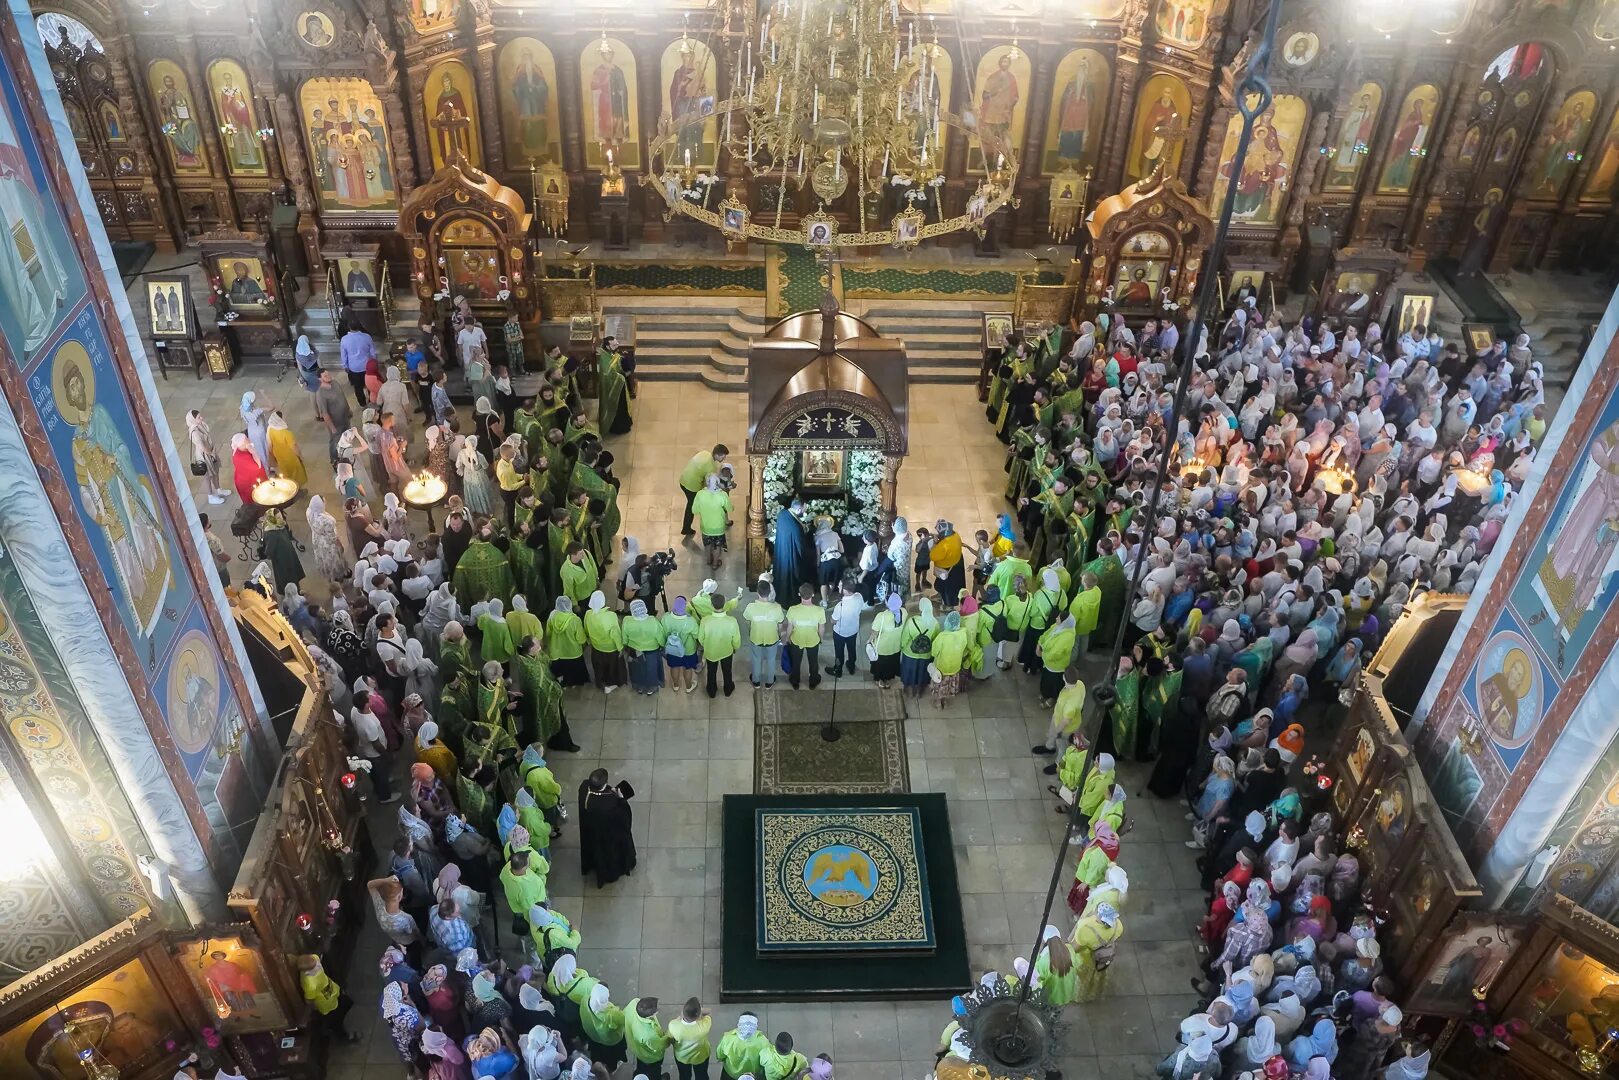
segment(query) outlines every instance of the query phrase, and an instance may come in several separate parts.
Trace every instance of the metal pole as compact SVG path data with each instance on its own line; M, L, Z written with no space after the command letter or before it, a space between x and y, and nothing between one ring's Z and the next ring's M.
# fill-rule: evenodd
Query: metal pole
M1160 455L1158 473L1145 515L1149 530L1155 528L1161 493L1169 474L1179 424L1199 342L1209 314L1218 296L1217 273L1232 221L1237 190L1236 171L1247 156L1256 119L1271 105L1273 94L1266 77L1278 27L1281 0L1270 0L1264 30L1245 74L1235 88L1236 107L1243 120L1232 162L1232 176L1225 193L1215 235L1205 256L1194 318L1181 340L1171 418L1166 427L1166 445ZM1069 842L1080 819L1079 798L1097 755L1095 749L1101 726L1115 697L1116 666L1123 650L1129 611L1144 574L1149 531L1145 533L1126 596L1126 608L1116 633L1108 667L1101 684L1091 696L1096 706L1088 723L1084 725L1090 747L1075 787L1076 797L1053 868L1043 912L1029 956L1030 977L1022 980L1013 1021L997 1041L996 1048L1023 1059L1027 1052L1019 1023L1032 983L1032 972L1061 880ZM1249 95L1256 99L1250 106Z

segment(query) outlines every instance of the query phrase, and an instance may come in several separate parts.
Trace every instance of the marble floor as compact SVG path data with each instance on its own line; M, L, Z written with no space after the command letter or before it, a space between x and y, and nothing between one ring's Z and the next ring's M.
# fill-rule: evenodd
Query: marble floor
M752 700L745 682L734 698L571 691L566 705L581 754L556 756L555 769L567 792L598 765L633 782L640 864L634 875L602 890L581 882L569 827L549 882L559 905L582 929L581 965L610 985L615 1002L654 993L671 1003L697 993L716 1010L716 1035L732 1026L740 1007L718 1003L721 925L719 823L722 796L752 791ZM1063 824L1030 745L1043 736L1048 719L1028 678L1002 672L942 710L915 705L905 727L913 790L947 792L971 962L976 974L1027 954L1039 928L1046 886ZM1187 984L1196 964L1191 930L1202 905L1181 807L1135 797L1120 859L1133 884L1107 999L1071 1010L1065 1041L1065 1080L1144 1078L1175 1036L1176 1024L1193 1002ZM721 440L740 453L745 441L745 398L693 384L643 386L630 435L610 441L623 483L624 530L647 546L676 546L682 562L669 593L688 592L704 577L696 549L679 545L678 470L691 454ZM899 509L913 524L948 517L968 536L1002 511L1003 453L969 387L914 386L909 455L899 475ZM949 1012L947 1002L774 1003L756 1008L767 1031L790 1030L806 1054L830 1053L840 1080L922 1080ZM242 392L251 388L281 407L303 446L314 492L332 493L324 432L317 430L309 398L292 378L250 373L224 383L177 377L157 383L172 432L185 455L184 412L198 407L209 420L220 447L228 446ZM368 918L348 987L358 1003L349 1022L362 1041L334 1050L334 1076L377 1078L403 1075L376 1008L381 936ZM743 580L741 508L720 586L732 593ZM208 508L193 477L200 509L212 510L222 532L235 503ZM1126 767L1122 778L1133 794L1145 780L1145 769ZM375 835L392 839L391 815L378 810ZM323 599L326 592L311 578L305 593ZM1059 895L1056 924L1071 924ZM513 944L502 912L501 943ZM249 567L239 561L232 568L238 582ZM307 535L300 511L293 529Z

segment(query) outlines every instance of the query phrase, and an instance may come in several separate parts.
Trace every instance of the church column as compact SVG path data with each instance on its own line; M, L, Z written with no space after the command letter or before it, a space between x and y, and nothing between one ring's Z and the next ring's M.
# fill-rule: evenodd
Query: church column
M581 242L590 236L590 224L587 218L593 215L597 204L593 193L582 202L580 198L587 190L594 193L595 185L586 172L585 137L584 130L585 118L580 81L580 57L578 48L570 44L565 47L559 44L553 51L558 85L553 89L558 101L559 144L562 156L561 164L570 176L570 209L567 239L571 242Z
M491 36L492 31L486 28L480 32L480 41L472 60L477 89L482 161L487 172L494 176L503 177L513 165L526 166L526 162L510 163L505 162L505 144L501 127L495 66L496 60L496 47Z
M881 508L881 515L879 525L879 535L892 524L897 512L897 473L903 461L903 455L885 452L882 476L879 483L879 496Z
M1096 163L1088 203L1093 208L1104 192L1115 192L1121 188L1125 156L1134 121L1135 102L1139 77L1139 60L1135 53L1121 44L1115 62L1115 71L1110 92L1111 96L1106 115L1111 118Z
M763 481L768 455L762 454L749 454L750 486L746 532L748 576L754 578L768 568L768 560L766 556L766 528Z
M1025 138L1020 153L1018 185L1022 199L1021 209L1009 210L1013 225L1010 239L1012 243L1026 245L1039 239L1037 225L1046 212L1045 186L1041 179L1045 148L1043 144L1051 106L1056 65L1062 59L1060 50L1056 63L1052 60L1050 51L1043 45L1037 45L1031 55L1033 62L1029 92L1033 96L1026 114Z
M1284 217L1285 227L1279 240L1285 267L1290 271L1293 259L1302 242L1301 229L1307 209L1312 201L1310 194L1317 184L1318 174L1322 172L1323 155L1314 149L1324 145L1329 124L1335 119L1329 109L1320 109L1313 117L1299 151L1300 162L1296 170L1295 181Z

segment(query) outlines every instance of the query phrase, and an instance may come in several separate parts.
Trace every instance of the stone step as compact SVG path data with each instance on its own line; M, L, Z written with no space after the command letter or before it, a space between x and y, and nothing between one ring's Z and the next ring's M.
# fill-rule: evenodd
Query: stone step
M637 378L643 383L701 382L713 389L726 392L746 392L747 384L745 371L733 374L721 371L705 361L686 361L642 367L638 356ZM974 385L977 379L977 368L959 369L930 365L908 365L907 370L911 383Z

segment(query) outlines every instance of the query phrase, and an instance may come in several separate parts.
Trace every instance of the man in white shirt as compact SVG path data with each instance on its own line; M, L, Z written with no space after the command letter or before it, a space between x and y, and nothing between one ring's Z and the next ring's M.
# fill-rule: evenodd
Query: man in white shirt
M844 674L846 657L847 672L851 675L857 673L856 648L862 615L868 608L857 586L846 579L841 584L841 597L831 610L830 615L834 639L834 664L830 671L831 677L838 678Z
M383 806L399 800L400 794L391 790L392 753L388 749L386 736L379 719L372 710L369 691L356 694L350 717L360 755L372 763L371 775L374 790Z
M469 319L456 336L457 355L463 367L467 365L471 356L472 350L476 349L487 356L488 350L487 336L477 319Z

